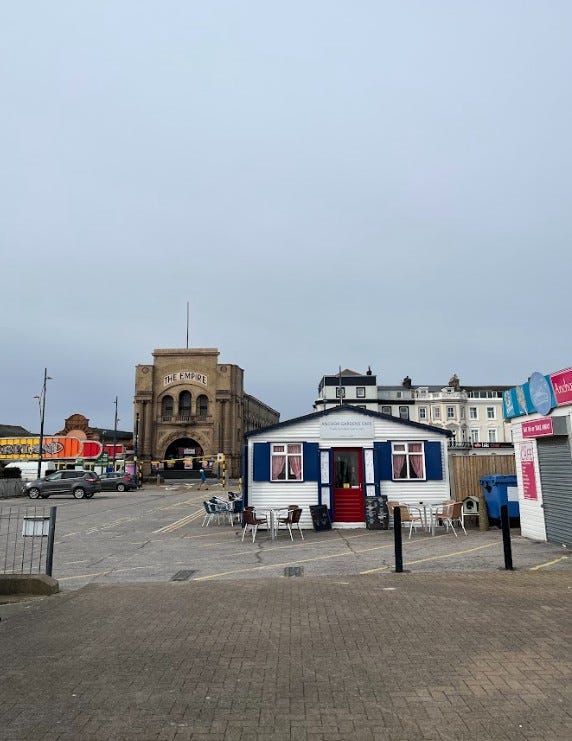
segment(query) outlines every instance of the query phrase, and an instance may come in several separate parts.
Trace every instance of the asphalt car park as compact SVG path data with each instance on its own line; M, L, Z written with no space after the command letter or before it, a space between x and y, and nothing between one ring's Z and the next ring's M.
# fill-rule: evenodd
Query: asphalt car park
M336 529L325 531L304 530L304 540L295 532L292 542L286 529L274 540L263 530L259 530L254 544L248 536L242 541L241 526L222 520L203 527L205 493L197 489L197 484L175 484L161 487L148 486L133 492L100 492L86 508L83 502L72 499L58 499L53 574L63 590L73 590L90 583L107 583L175 580L202 581L293 576L333 576L345 579L358 575L389 574L395 570L394 531L358 529ZM404 579L407 573L487 571L504 570L502 532L496 528L485 531L467 527L467 535L442 531L433 536L414 533L410 541L403 531ZM513 565L516 570L570 570L572 563L565 549L553 544L533 541L521 536L517 527L511 533ZM26 498L9 499L10 506L25 507L31 503ZM225 496L227 491L216 485L209 492ZM0 507L9 505L4 499Z

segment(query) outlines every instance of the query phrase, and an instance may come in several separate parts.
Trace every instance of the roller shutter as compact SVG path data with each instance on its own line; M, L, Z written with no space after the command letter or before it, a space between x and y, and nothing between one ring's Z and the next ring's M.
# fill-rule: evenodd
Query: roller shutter
M537 443L543 502L547 541L567 546L572 546L572 461L570 445L567 437L554 437L543 439L539 439Z

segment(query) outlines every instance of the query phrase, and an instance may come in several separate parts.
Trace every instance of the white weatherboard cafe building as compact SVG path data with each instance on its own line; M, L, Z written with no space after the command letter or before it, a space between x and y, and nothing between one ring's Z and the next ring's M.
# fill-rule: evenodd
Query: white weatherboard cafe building
M328 410L293 419L247 434L243 467L246 503L260 509L275 509L295 504L303 508L301 527L312 528L310 505L327 505L333 527L365 527L365 498L386 495L388 499L414 505L440 502L451 496L447 460L447 439L451 434L446 430L354 407L340 406Z

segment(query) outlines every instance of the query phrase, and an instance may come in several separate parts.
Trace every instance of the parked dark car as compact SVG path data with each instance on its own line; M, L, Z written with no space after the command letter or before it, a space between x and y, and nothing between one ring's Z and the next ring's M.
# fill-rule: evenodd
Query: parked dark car
M43 478L27 482L23 487L23 493L27 494L31 499L44 498L54 495L67 495L72 494L76 499L91 498L96 492L101 491L101 482L99 476L92 471L82 470L60 470L49 474Z
M137 489L137 484L134 477L130 474L120 473L104 473L100 475L101 483L101 489L104 491L128 491Z

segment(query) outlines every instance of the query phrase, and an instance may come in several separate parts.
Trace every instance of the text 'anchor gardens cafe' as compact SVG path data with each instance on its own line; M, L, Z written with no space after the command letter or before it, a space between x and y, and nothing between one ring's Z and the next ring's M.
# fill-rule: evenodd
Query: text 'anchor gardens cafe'
M526 383L505 391L503 395L503 411L505 419L511 420L512 435L515 451L521 530L522 535L536 540L556 543L568 547L572 545L572 367L546 375L535 371Z

